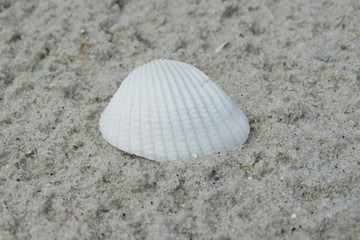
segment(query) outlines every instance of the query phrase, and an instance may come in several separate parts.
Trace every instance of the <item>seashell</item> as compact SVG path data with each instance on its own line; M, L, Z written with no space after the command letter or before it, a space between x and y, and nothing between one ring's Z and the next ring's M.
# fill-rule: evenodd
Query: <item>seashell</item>
M105 140L120 150L153 160L162 161L172 161L188 159L215 154L221 152L226 152L242 145L247 139L250 129L247 117L225 92L218 87L208 76L192 65L177 61L160 59L149 62L133 70L123 82L100 117L100 130Z

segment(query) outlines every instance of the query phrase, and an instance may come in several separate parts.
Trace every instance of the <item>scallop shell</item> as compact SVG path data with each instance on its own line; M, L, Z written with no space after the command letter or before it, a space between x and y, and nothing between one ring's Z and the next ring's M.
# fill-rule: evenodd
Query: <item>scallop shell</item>
M204 156L232 150L245 142L250 130L247 118L241 110L224 91L219 88L209 77L194 66L178 61L161 59L152 61L133 70L123 82L100 117L100 130L105 140L117 148L129 153L144 157L152 160L163 161L174 161L192 158L192 156Z

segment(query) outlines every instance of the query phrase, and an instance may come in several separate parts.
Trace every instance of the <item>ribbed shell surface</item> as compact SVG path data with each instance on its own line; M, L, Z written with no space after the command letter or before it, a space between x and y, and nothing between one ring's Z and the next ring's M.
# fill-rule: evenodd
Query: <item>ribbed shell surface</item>
M112 145L126 152L157 161L173 161L191 158L191 154L201 156L214 154L220 152L226 152L243 144L246 140L250 130L247 118L237 105L233 102L227 94L223 91L206 75L194 66L174 60L154 60L133 70L123 82L100 117L100 130L104 138Z

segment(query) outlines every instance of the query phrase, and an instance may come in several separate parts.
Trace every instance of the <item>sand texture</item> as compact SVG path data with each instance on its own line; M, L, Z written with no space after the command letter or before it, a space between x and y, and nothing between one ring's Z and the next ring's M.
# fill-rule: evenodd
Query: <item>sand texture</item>
M360 239L360 3L356 0L283 1L187 0L107 0L103 1L89 0L60 1L56 0L0 0L0 239L350 239ZM251 129L249 138L243 147L228 153L181 162L160 163L127 154L114 148L103 139L99 131L98 121L101 113L128 73L137 66L157 58L174 59L192 64L207 74L238 103L249 118Z

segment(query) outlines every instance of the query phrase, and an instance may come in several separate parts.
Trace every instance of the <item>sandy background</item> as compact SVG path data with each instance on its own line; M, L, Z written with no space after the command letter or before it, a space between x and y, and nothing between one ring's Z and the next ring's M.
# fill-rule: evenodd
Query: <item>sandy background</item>
M114 1L0 0L0 239L262 239L360 239L360 57L360 4L359 0L281 1L182 0ZM122 81L133 68L156 58L169 58L193 64L212 78L240 105L249 118L251 126L250 136L243 148L228 154L177 163L159 163L123 153L104 141L98 129L99 116ZM222 50L214 52L223 42L230 42Z

